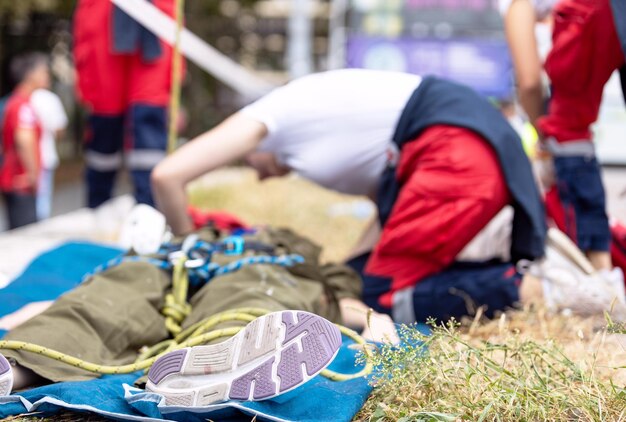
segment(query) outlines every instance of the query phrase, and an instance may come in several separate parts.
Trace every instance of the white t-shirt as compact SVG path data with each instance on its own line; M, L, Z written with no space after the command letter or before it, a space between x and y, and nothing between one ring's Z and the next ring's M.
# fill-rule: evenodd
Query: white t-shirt
M530 0L536 13L538 20L542 20L548 17L558 0ZM498 0L499 11L503 16L507 13L509 8L511 4L514 0Z
M274 153L279 162L304 177L328 188L349 194L364 195L374 193L390 155L393 151L392 138L396 125L407 102L422 80L419 76L404 73L356 69L346 69L315 74L300 78L274 91L243 109L242 113L263 123L267 128L268 134L261 144L259 150Z
M30 102L40 122L42 132L40 145L41 153L41 160L42 168L49 170L55 169L59 163L59 158L56 150L55 137L57 132L66 128L68 124L68 119L65 110L59 97L52 92L44 89L34 91L31 97Z

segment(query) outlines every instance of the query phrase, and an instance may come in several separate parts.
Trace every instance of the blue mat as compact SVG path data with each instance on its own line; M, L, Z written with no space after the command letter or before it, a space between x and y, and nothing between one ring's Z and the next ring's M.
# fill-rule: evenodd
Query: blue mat
M229 403L190 410L177 407L165 406L161 396L131 387L139 374L119 376L106 376L94 381L61 383L38 388L7 397L0 397L0 418L31 412L41 412L48 415L64 410L93 412L113 419L141 421L169 420L184 421L200 421L213 420L226 421L251 420L251 415L257 415L257 420L282 421L349 421L360 409L372 390L365 379L337 383L318 376L308 383L293 391L270 400L259 402ZM39 257L8 287L0 290L0 317L11 313L32 302L54 299L78 285L83 275L102 263L120 254L120 250L87 243L68 243ZM355 372L359 369L354 367L355 351L349 348L349 341L344 341L342 349L330 368L340 372Z
M120 255L122 250L83 242L72 242L63 245L49 252L42 254L31 263L26 270L4 289L0 289L0 317L13 313L29 303L41 301L55 300L61 295L78 285L81 281L83 276L100 264ZM4 331L0 330L0 338L4 335Z

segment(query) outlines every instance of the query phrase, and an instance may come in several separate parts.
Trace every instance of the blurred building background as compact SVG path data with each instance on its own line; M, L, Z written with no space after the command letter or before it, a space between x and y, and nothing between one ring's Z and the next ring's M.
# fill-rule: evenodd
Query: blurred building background
M489 95L508 96L512 85L500 19L491 0L352 0L226 0L186 1L186 21L189 29L233 60L255 71L264 78L277 84L284 83L291 76L299 76L310 72L346 66L401 70L419 73L434 73L470 82ZM12 89L7 70L10 59L21 52L34 49L52 52L56 91L61 94L75 121L61 153L66 157L78 153L81 128L80 110L74 106L71 49L71 20L74 0L0 0L0 92L3 96ZM189 137L208 128L241 105L241 99L199 68L190 65L184 89L184 101L188 124L183 135Z
M284 83L290 78L311 72L348 66L407 71L422 74L433 73L469 84L487 96L502 100L512 100L514 88L510 62L502 29L502 23L493 0L194 0L186 2L186 24L189 29L228 57L276 84ZM80 157L82 130L81 112L74 99L71 47L71 21L75 0L0 0L0 94L4 95L12 89L7 70L11 58L23 51L38 50L51 52L55 82L54 89L62 98L72 118L71 129L60 146L61 157L70 161ZM183 93L185 123L180 136L189 138L207 129L241 106L244 100L195 65L189 65ZM608 161L626 162L626 144L620 139L626 124L626 115L617 84L609 84L608 105L602 109L603 125L598 129L600 154Z

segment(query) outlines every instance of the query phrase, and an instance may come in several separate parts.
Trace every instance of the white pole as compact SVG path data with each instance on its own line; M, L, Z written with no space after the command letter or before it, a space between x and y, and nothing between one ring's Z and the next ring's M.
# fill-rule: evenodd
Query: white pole
M219 52L214 48L186 29L182 30L180 41L181 53L209 73L244 96L248 100L256 99L271 90L274 86ZM147 29L169 44L174 45L176 38L176 22L162 11L146 0L110 0Z
M313 30L312 22L313 0L291 0L291 11L288 24L288 40L287 65L290 76L293 79L309 74L313 71L312 54Z

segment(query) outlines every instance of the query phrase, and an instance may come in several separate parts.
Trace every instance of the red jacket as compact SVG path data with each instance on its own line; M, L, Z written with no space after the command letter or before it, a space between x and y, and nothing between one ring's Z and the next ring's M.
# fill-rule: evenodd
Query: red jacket
M16 91L9 99L7 103L2 121L2 140L3 162L0 168L0 191L6 192L35 193L35 186L28 186L24 182L27 178L27 172L18 154L15 139L16 131L21 127L31 127L36 131L37 147L36 145L37 157L37 162L39 166L39 144L41 136L41 128L40 123L33 110L30 104L30 96L25 94L20 91Z

